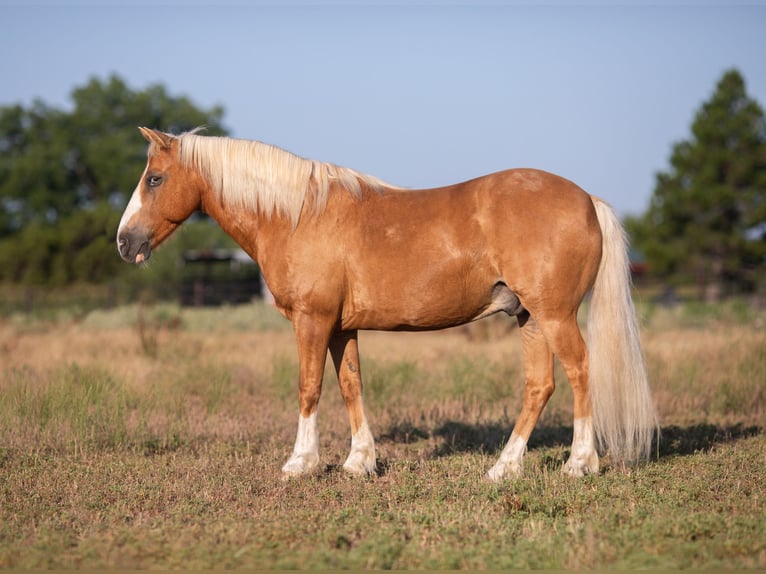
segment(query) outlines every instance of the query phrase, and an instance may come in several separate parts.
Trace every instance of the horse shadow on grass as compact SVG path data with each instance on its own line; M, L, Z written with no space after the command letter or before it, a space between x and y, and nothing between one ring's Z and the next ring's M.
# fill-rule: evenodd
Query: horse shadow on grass
M447 421L433 428L423 425L418 427L409 422L396 422L380 435L380 441L406 443L437 437L439 443L430 454L434 459L460 453L482 452L491 455L498 455L509 438L512 424L507 422L485 423L467 423L460 421ZM727 425L697 424L688 426L669 425L661 428L659 443L655 440L652 447L653 459L660 459L676 456L685 456L708 450L717 445L735 442L739 440L762 434L766 431L763 427L739 424ZM528 445L528 449L564 447L568 449L572 444L573 426L555 425L539 425L531 435Z

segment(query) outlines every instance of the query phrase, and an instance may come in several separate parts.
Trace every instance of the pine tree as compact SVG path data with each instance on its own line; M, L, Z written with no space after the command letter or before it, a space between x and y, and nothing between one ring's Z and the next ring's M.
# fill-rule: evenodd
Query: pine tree
M729 293L751 292L764 282L764 264L766 257L766 123L761 105L747 95L744 79L737 70L729 70L719 81L711 98L702 105L691 126L692 137L673 146L669 171L658 173L648 212L640 218L627 220L626 224L635 244L644 254L655 275L676 283L694 281L701 299L714 301Z

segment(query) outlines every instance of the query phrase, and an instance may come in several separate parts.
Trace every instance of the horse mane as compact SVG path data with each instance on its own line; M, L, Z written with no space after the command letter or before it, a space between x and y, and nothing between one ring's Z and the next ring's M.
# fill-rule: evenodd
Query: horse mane
M305 204L309 204L315 213L321 212L326 206L331 187L336 182L355 197L361 199L363 185L379 193L385 188L394 187L375 177L332 164L303 158L275 146L256 141L223 137L197 135L198 129L176 136L179 142L179 159L184 165L196 168L207 180L223 203L255 212L259 211L270 217L276 212L290 220L294 228L297 224Z

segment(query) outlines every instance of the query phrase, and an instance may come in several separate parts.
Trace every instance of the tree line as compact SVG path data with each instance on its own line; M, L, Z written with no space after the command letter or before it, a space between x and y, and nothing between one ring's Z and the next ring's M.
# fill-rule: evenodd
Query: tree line
M136 133L136 126L145 125L177 133L205 125L209 135L225 135L222 106L201 110L186 97L170 95L161 84L135 91L115 75L103 80L95 78L72 91L72 110L56 109L39 100L26 107L20 105L0 106L0 283L56 287L83 283L138 282L162 285L177 280L179 251L195 247L232 246L216 225L203 220L186 225L149 272L136 274L115 255L114 237L119 218L146 161L146 144ZM696 113L689 138L674 145L667 170L658 173L647 212L624 221L635 249L644 256L652 276L670 285L695 284L700 298L716 299L728 294L766 291L766 122L761 105L747 94L744 78L737 70L725 71L711 95Z
M177 275L176 251L209 242L215 247L228 241L212 224L190 225L173 247L145 274L132 274L116 255L114 237L121 214L146 162L146 144L135 129L142 124L180 133L204 125L210 135L226 135L222 124L223 108L200 109L187 98L170 95L162 85L155 85L135 92L120 78L114 75L104 80L94 78L71 93L72 109L63 111L38 100L27 107L16 105L0 107L0 283L54 288L86 283L97 284L122 280L147 284L165 285Z

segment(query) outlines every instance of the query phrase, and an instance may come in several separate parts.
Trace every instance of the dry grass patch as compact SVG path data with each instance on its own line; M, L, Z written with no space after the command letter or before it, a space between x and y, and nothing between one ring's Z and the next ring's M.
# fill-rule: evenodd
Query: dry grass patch
M172 306L145 309L142 327L135 307L98 313L77 321L25 321L15 316L0 325L0 567L118 567L385 568L766 567L764 388L766 377L766 335L757 315L745 322L709 317L707 327L656 313L645 323L644 342L664 436L658 460L626 472L611 468L607 456L602 474L572 481L559 473L571 440L571 392L559 372L557 391L532 438L524 478L495 486L481 481L509 433L520 404L523 379L518 335L503 331L488 338L460 330L414 334L366 333L359 335L368 414L378 444L379 476L367 479L349 479L340 468L350 446L347 417L329 365L320 410L321 470L311 477L283 482L278 471L291 451L297 420L297 356L291 328L269 308L258 305L217 310L182 310ZM152 352L141 341L149 334L156 344Z

